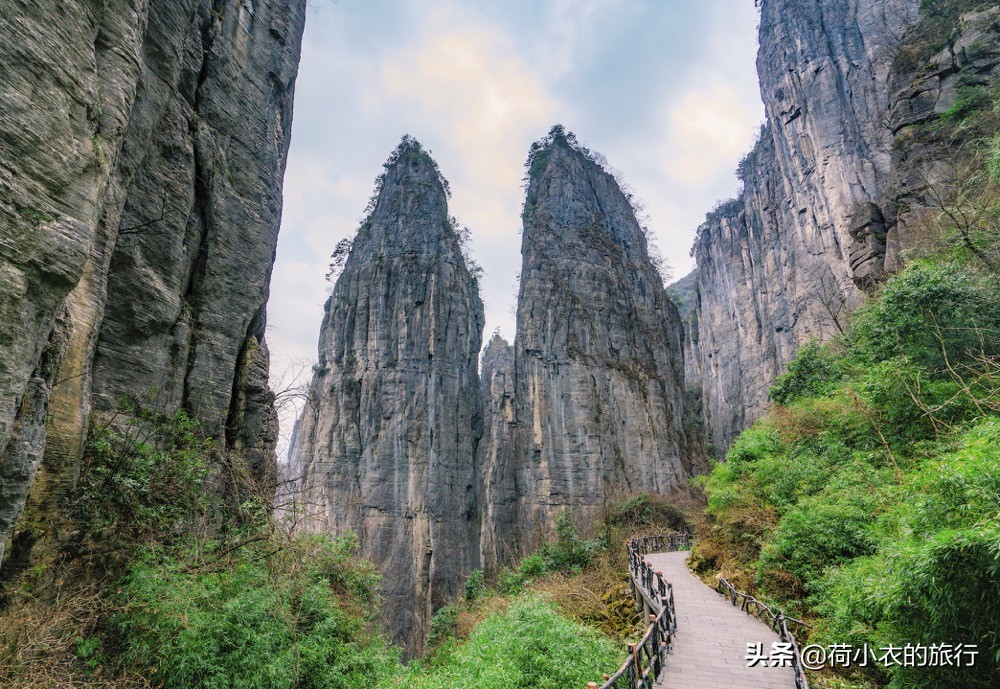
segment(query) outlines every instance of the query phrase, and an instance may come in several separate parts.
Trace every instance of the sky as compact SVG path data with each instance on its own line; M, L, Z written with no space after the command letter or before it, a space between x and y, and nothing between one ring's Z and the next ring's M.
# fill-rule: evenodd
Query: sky
M696 229L716 202L737 194L736 164L751 146L764 116L754 67L758 13L749 0L310 0L295 98L292 137L284 186L284 210L270 292L267 339L272 357L272 386L279 390L308 378L314 363L324 303L332 286L325 279L334 245L355 233L382 165L403 134L413 134L434 157L451 186L450 212L472 230L471 253L486 271L480 287L486 313L485 341L496 326L512 342L517 275L520 271L520 217L524 164L530 144L559 122L575 133L582 144L601 154L646 207L644 221L676 279L693 269L690 251ZM293 411L283 410L282 433L287 438Z

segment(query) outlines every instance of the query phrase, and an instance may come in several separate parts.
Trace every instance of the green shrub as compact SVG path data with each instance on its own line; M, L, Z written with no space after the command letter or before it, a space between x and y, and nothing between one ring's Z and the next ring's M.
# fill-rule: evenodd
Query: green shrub
M591 563L598 554L607 548L607 542L602 538L584 540L578 536L569 514L564 512L556 520L556 530L557 540L553 543L545 543L539 551L540 558L544 561L546 570L551 571L565 571L583 567Z
M321 537L286 544L283 556L268 560L268 551L248 550L243 556L216 567L179 556L150 556L133 566L121 584L118 596L119 611L112 622L124 646L123 661L136 670L146 672L165 688L204 689L335 687L343 689L369 687L394 671L396 659L379 638L370 638L358 616L346 612L343 603L358 605L365 602L349 595L340 598L330 575L350 566L340 557L352 546ZM338 580L350 591L357 591L370 574L366 567L360 572L343 571Z
M548 571L545 560L538 554L533 554L524 558L518 567L518 571L521 577L526 580L533 578L537 578L545 575Z
M613 507L610 519L612 523L622 525L651 525L653 521L654 511L648 495L636 495L628 498L618 503Z
M464 597L466 601L474 601L482 596L486 588L484 572L480 569L474 569L469 575L464 586Z
M834 642L868 642L883 645L950 643L978 644L980 653L975 668L894 668L893 687L996 687L1000 681L1000 640L996 625L1000 612L1000 419L986 419L961 437L962 448L931 461L909 478L897 503L872 529L879 539L876 553L833 570L818 583L814 602L824 617L820 640Z
M516 594L520 592L525 582L524 576L517 570L509 570L505 569L500 573L498 584L498 590L505 595Z
M430 621L428 635L428 644L431 649L439 646L454 634L457 619L459 612L459 608L453 604L449 604L444 606L434 614Z
M987 162L987 171L991 181L995 184L1000 184L1000 134L993 138L991 147Z
M960 88L954 103L940 116L946 121L954 123L960 122L974 113L986 107L990 102L990 94L988 88L981 86L965 86Z
M612 673L625 658L619 645L590 628L562 617L551 602L537 596L517 601L506 613L493 615L477 626L467 641L431 667L412 666L404 676L392 681L390 686L423 689L560 689L567 687L584 687L590 681L600 680L601 673Z
M1000 353L1000 339L994 335L1000 330L1000 295L994 283L976 277L956 266L923 261L913 263L906 269L887 281L875 299L857 311L853 318L849 342L851 357L861 367L903 359L928 372L936 374L942 373L949 364L954 367L969 361L977 354L995 355Z
M208 471L205 458L213 452L213 442L202 437L197 422L180 411L169 417L161 417L129 407L126 411L128 420L119 426L99 426L91 429L84 455L77 496L73 506L74 516L91 537L114 542L118 545L143 540L159 540L173 536L206 511L210 499L205 483Z
M807 582L816 581L824 574L827 568L873 552L868 529L877 510L875 503L876 496L869 491L850 489L843 491L834 489L817 495L805 497L785 514L758 561L758 575L768 590L773 591L789 588L788 594L803 592ZM788 580L783 574L792 575L794 582Z
M779 404L732 444L727 460L703 480L712 524L696 546L700 571L722 567L731 579L815 623L811 642L883 645L951 643L977 644L981 652L975 668L867 668L863 682L896 687L1000 687L1000 639L995 621L1000 617L1000 439L997 358L1000 354L1000 306L995 279L952 264L917 261L889 280L870 302L857 312L842 342L847 352L825 371L822 350L807 351L777 386Z
M827 348L814 341L800 348L795 358L789 364L786 373L779 375L770 391L771 399L781 404L786 404L804 397L821 395L835 388L845 373L843 364L839 358L832 355Z

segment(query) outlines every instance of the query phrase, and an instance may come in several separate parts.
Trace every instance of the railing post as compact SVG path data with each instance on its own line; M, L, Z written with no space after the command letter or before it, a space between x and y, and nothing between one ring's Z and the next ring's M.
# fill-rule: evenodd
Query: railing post
M641 669L639 666L639 662L637 648L637 644L633 643L628 644L629 653L632 659L632 666L631 681L632 687L629 689L639 689L639 685L641 673Z

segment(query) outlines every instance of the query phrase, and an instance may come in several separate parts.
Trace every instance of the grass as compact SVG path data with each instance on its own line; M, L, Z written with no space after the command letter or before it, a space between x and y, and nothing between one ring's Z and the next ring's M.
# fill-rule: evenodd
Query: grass
M861 675L824 676L820 683L833 687L994 687L1000 683L1000 638L995 624L1000 614L1000 344L1000 296L994 275L983 275L968 265L919 260L889 281L875 298L854 315L851 329L833 345L807 347L771 392L778 402L762 420L739 436L722 462L702 481L708 498L707 521L696 544L693 565L702 575L723 574L739 587L812 622L811 642L886 645L949 643L977 644L985 661L972 668L867 668Z

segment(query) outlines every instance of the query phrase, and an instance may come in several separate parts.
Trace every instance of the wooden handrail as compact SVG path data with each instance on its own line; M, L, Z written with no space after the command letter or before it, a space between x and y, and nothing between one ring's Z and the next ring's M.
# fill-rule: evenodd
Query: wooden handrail
M642 556L652 552L668 552L689 549L691 537L689 533L648 536L631 539L627 545L630 579L642 606L648 610L649 623L645 632L638 642L628 644L628 657L616 673L606 679L599 689L652 689L665 668L667 656L671 650L677 627L672 585L666 581L661 572L655 572ZM597 689L596 683L588 683L588 689Z
M736 607L764 622L779 636L782 642L790 644L792 651L792 664L796 689L810 689L801 657L800 645L789 628L789 624L795 625L800 633L805 629L810 629L809 625L802 621L785 615L780 609L773 609L749 594L737 590L729 581L722 577L718 577L717 591Z

